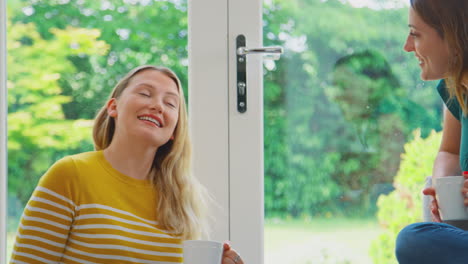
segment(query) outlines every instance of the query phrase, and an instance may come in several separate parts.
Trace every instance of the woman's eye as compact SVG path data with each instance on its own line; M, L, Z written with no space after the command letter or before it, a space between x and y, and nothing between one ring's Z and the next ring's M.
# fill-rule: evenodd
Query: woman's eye
M146 97L150 97L150 95L146 93L138 93L141 95Z
M417 37L418 36L415 32L411 32L410 30L409 35L413 37Z

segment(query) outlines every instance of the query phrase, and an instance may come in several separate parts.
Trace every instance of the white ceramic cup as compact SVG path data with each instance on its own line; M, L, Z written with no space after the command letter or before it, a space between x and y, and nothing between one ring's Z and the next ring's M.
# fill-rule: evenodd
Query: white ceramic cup
M219 242L206 240L187 240L183 242L183 254L184 264L220 264L222 256L223 250L223 244Z
M461 191L463 187L464 180L464 176L447 176L443 177L435 178L434 186L436 191L436 196L438 204L440 216L443 221L452 220L468 220L468 213L467 208L464 204L464 199L463 195Z

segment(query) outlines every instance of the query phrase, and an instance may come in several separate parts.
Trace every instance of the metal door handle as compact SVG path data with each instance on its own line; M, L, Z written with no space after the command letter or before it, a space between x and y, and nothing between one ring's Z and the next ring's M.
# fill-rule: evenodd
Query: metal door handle
M239 47L237 50L237 55L259 54L275 55L279 55L283 54L283 48L279 46L271 46L271 47L251 48L243 47Z
M236 90L237 88L237 109L239 113L245 113L247 110L247 74L246 67L247 59L246 55L253 54L262 54L268 56L265 58L278 60L283 52L283 48L279 46L264 47L258 48L246 48L246 40L244 35L238 35L236 39L236 53L237 75Z

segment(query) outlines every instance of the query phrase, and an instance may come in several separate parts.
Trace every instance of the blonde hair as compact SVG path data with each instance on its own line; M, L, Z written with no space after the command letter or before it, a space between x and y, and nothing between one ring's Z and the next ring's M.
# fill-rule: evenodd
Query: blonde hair
M176 83L179 94L179 118L174 133L174 139L159 147L155 156L149 177L155 186L158 195L157 214L157 221L161 227L179 235L184 239L197 239L208 236L207 205L209 198L206 190L197 179L191 175L191 145L188 128L188 118L183 90L179 79L173 71L167 68L148 65L144 65L131 70L124 78L120 80L114 88L109 98L119 98L127 87L132 78L142 71L153 70L163 73ZM96 115L93 130L93 137L96 150L102 150L110 146L115 130L115 120L107 114L107 108L105 104Z
M437 31L440 36L446 41L453 55L450 61L449 76L445 79L447 84L448 89L450 96L455 96L461 107L465 116L468 112L468 106L465 98L468 94L467 91L468 87L464 87L463 83L468 77L468 28L467 24L468 16L468 1L464 0L447 0L443 1L437 0L410 0L411 6L418 14L422 19L426 23Z

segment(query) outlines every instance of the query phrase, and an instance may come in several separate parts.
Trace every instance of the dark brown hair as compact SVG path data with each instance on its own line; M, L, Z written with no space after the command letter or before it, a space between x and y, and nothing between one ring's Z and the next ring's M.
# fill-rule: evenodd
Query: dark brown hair
M411 6L416 13L421 17L423 21L436 30L443 39L447 43L452 55L446 80L450 95L456 97L464 113L468 114L468 106L465 98L467 95L467 87L463 86L462 82L468 78L468 0L410 0Z

